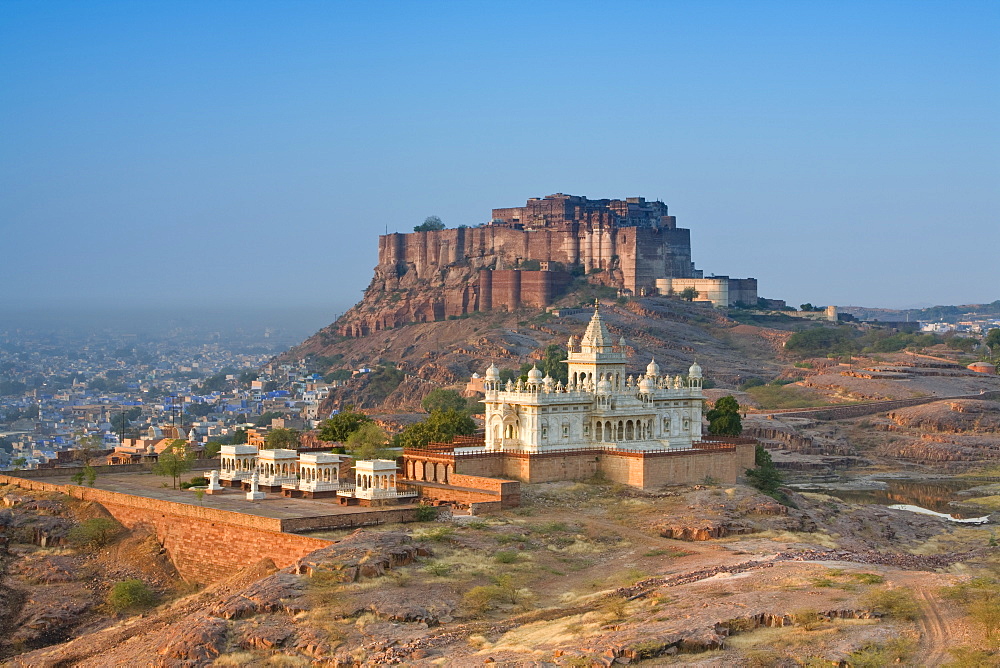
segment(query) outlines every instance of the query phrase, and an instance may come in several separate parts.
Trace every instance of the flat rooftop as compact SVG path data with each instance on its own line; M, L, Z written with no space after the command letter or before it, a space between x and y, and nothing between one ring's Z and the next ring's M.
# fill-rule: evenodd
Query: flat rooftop
M340 505L336 498L310 499L281 497L280 493L266 493L265 499L258 501L247 501L246 493L236 488L225 488L220 492L205 494L200 502L194 490L173 489L171 479L144 472L125 472L121 473L102 473L97 476L94 488L153 499L168 501L276 519L311 518L371 512L375 514L387 510L414 507L416 503L406 503L380 508ZM35 478L42 481L57 483L69 482L62 475L50 478ZM184 475L187 480L203 472L193 471Z

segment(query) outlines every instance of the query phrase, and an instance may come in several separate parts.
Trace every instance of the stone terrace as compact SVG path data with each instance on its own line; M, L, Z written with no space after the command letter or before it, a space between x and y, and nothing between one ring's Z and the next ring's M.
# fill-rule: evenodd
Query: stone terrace
M148 498L282 520L313 518L312 525L317 529L333 528L342 525L336 518L340 516L356 516L360 513L372 515L372 523L381 523L375 518L386 510L381 509L339 505L336 498L323 499L286 498L276 493L268 493L262 501L247 501L245 492L234 488L226 488L211 495L205 494L200 503L194 490L175 490L170 487L163 487L165 478L144 473L100 474L95 483L95 488ZM388 510L399 510L405 508L414 508L416 504L403 504L389 507ZM327 516L331 521L327 527L316 521ZM293 526L297 523L282 522L283 525Z

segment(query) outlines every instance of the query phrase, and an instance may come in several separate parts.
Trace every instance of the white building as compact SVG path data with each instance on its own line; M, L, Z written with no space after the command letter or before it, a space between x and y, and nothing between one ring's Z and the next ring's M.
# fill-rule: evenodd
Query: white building
M534 368L529 372L527 381L500 383L498 367L491 365L484 376L486 427L485 444L487 450L537 453L577 449L661 450L668 449L690 449L702 436L702 369L696 362L690 367L687 379L662 375L655 361L650 362L644 375L634 378L625 374L624 340L616 346L596 309L579 346L575 337L570 337L568 360L569 381L566 387Z
M249 481L257 466L258 449L254 446L244 445L225 445L220 448L221 466L220 478L230 483L236 483L236 487L245 480Z

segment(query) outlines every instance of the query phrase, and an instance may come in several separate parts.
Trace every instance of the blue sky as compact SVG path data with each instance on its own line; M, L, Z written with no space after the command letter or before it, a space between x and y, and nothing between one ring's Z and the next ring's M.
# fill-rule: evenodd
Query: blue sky
M695 262L707 272L759 278L761 295L801 302L890 306L998 300L996 254L1000 244L1000 2L252 2L44 2L0 1L0 219L5 251L0 306L78 304L314 307L334 314L358 300L377 260L376 234L408 230L433 213L452 226L488 221L491 209L558 192L604 197L659 197L691 232Z

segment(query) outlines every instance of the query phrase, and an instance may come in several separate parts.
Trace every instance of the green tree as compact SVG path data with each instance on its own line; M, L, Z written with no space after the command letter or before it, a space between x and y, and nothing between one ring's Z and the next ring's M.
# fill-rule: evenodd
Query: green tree
M246 430L241 428L237 428L231 435L229 440L230 444L238 445L239 444L246 444L248 441L248 434Z
M83 468L70 477L75 484L93 487L96 481L97 472L90 463L105 451L102 437L98 435L92 435L90 436L78 437L77 442L79 446L75 453L75 458L83 463Z
M423 447L432 442L439 442L446 443L451 442L456 435L472 435L475 430L475 422L463 411L449 410L445 411L435 410L426 420L409 426L394 438L394 444L400 447Z
M152 472L157 475L170 476L173 481L173 488L177 490L179 477L191 470L194 457L194 453L188 450L186 441L182 439L175 439L159 454L157 462L153 466Z
M390 365L381 367L369 374L365 391L371 401L377 403L381 402L400 386L405 377L405 373L400 369Z
M216 441L211 441L206 443L202 454L204 458L211 459L219 455L223 443Z
M324 376L324 381L329 383L340 380L346 380L352 377L352 371L349 369L338 369L329 373Z
M365 422L346 439L346 448L353 458L367 460L385 457L385 448L388 442L388 437L385 431L373 422Z
M414 227L414 232L441 230L446 228L439 216L433 215L426 218L423 223Z
M240 373L237 379L238 383L242 386L249 387L253 381L258 379L260 374L257 370L249 369Z
M15 458L12 462L15 470L19 470L27 464L27 460L24 456Z
M262 427L270 426L273 419L283 417L283 413L276 411L268 411L259 416L254 421L255 426Z
M120 434L129 431L130 423L141 415L141 407L133 407L127 410L113 414L110 420L112 433Z
M736 399L729 394L717 400L713 408L705 414L709 422L708 432L713 435L738 436L742 433L742 426L740 414L740 407Z
M555 381L568 382L568 374L567 353L563 348L556 344L550 344L545 350L539 369L546 375L552 377Z
M839 355L858 352L860 348L854 337L853 332L849 327L831 327L819 326L793 333L785 342L785 349L806 356L812 356L834 354Z
M281 448L290 449L298 449L299 443L299 431L294 429L280 428L276 428L269 431L266 436L266 449L277 449Z
M994 328L989 330L984 338L984 342L990 349L991 353L995 355L1000 352L1000 328Z
M341 411L320 425L319 438L324 441L345 442L350 435L364 424L372 420L363 413L354 410L353 404L344 407Z
M762 445L758 444L755 451L755 463L758 468L746 470L745 474L752 486L769 495L774 495L783 483L782 477L774 465L770 454Z
M185 405L185 412L194 417L205 417L215 410L215 405L210 403L190 403Z
M687 301L691 302L699 296L699 292L693 287L687 287L682 290L679 294L680 298Z
M425 412L431 413L435 410L456 410L461 411L466 409L467 405L466 399L456 391L439 388L435 388L422 400L421 405Z

